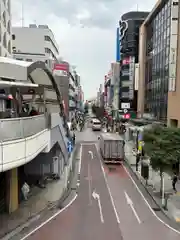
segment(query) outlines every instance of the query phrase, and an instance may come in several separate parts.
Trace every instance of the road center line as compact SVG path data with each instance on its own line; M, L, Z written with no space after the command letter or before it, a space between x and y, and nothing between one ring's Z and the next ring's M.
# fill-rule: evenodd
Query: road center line
M91 180L92 178L90 170L90 164L88 161L88 181L89 185L88 183L89 193L89 205L92 205L92 193Z

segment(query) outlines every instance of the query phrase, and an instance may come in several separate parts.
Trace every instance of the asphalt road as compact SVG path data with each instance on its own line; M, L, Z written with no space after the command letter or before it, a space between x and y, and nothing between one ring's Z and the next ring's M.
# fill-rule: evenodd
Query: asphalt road
M58 216L53 220L45 225L29 237L26 239L33 240L41 239L46 240L52 239L51 240L59 239L66 240L90 240L94 239L103 240L123 240L121 234L120 227L115 214L111 200L101 167L97 152L95 145L87 143L89 144L82 145L81 163L80 186L78 192L78 196L71 206L64 211ZM93 155L93 160L92 155L88 152L91 151Z
M97 134L92 133L90 129L86 129L81 135L80 139L83 139L81 155L81 164L80 185L77 198L69 207L48 223L46 224L26 239L32 240L49 239L53 240L57 239L68 240L135 240L180 240L180 235L168 227L161 221L157 217L141 194L141 187L136 185L128 171L123 165L116 167L102 165L100 156L95 145L95 141L97 141Z

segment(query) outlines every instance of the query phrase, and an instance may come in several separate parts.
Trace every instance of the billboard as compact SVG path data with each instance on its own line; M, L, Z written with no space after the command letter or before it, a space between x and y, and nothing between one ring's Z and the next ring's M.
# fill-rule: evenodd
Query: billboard
M69 64L67 63L57 63L59 64L54 64L53 73L54 74L60 76L67 76L69 71Z
M134 97L134 85L135 69L135 57L130 57L129 72L129 98L131 101Z

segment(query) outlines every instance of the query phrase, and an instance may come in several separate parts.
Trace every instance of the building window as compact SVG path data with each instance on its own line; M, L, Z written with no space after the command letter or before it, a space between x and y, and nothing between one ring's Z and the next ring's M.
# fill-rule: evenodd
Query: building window
M51 42L51 43L55 49L58 54L58 50L54 43L50 37L50 36L45 35L44 38L45 41Z
M129 87L130 83L130 81L121 81L121 87Z
M12 34L12 40L15 40L16 39L15 34Z
M51 50L49 48L45 48L45 53L51 53Z
M3 22L5 28L6 26L6 14L4 10L3 14L2 18L3 16Z
M122 92L121 95L122 98L129 98L129 92Z
M11 41L9 41L8 44L8 52L11 53Z
M167 117L167 107L168 85L169 59L169 46L170 28L169 23L170 25L170 20L167 16L167 11L170 11L171 6L165 5L165 7L160 11L152 22L147 28L147 32L151 32L152 26L154 26L152 33L152 50L153 54L151 59L149 56L146 60L145 79L146 77L145 94L145 112L151 112L157 120L161 120L165 121ZM150 40L151 38L149 35L147 40ZM148 52L148 49L145 50Z
M48 36L44 36L44 40L46 41L50 41L50 37Z
M24 61L23 60L23 58L16 58L16 60Z
M8 0L7 7L9 14L10 12L10 0Z
M7 30L10 35L10 28L11 26L10 21L8 21Z
M7 48L7 40L6 33L4 33L3 40L3 44L4 48Z
M30 59L26 59L27 62L32 62L34 60Z

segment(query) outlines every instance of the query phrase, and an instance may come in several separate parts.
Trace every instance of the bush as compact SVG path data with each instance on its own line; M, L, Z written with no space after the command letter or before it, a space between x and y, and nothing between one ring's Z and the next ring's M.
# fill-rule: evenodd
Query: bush
M179 147L180 145L180 129L163 127L161 126L156 126L151 129L145 130L143 138L145 143L145 144L144 148L146 153L150 158L150 162L153 169L157 171L163 172L170 171L172 170L172 166L178 162L180 155Z
M95 116L99 119L102 119L104 116L104 107L99 107L95 105L92 105L92 111Z

